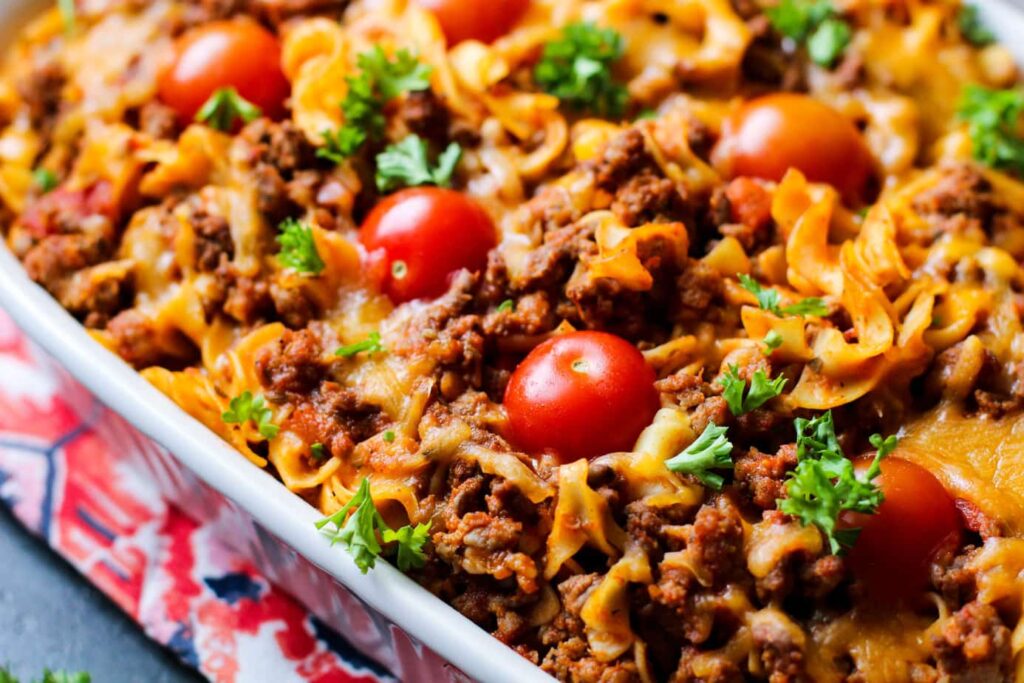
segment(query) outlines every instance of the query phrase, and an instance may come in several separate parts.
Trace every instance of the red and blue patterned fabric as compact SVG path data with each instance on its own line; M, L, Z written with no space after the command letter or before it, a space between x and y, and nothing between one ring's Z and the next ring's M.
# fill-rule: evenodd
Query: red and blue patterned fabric
M365 657L278 587L271 584L248 562L213 535L211 528L197 523L161 498L157 486L120 454L121 445L142 437L82 389L66 391L74 382L25 338L10 319L0 312L0 502L126 612L154 639L174 651L184 662L217 683L252 681L324 683L374 683L395 680L387 671Z

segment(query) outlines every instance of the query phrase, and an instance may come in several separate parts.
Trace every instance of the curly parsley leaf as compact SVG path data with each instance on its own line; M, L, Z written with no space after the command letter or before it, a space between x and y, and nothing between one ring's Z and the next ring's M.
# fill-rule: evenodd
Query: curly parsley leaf
M737 416L747 413L760 407L768 401L781 393L787 382L786 378L780 377L770 381L765 372L759 369L754 374L748 387L747 382L738 375L738 368L733 364L720 379L719 384L724 388L723 395L732 414Z
M318 442L311 444L310 448L311 456L315 462L322 462L327 459L327 454L324 445Z
M991 167L1024 174L1024 142L1019 134L1020 118L1024 108L1024 92L1016 89L994 90L977 85L968 85L964 90L957 112L957 117L968 123L968 130L972 145L972 151L975 159Z
M335 131L323 130L324 146L317 150L317 156L338 163L355 154L367 141L382 138L387 120L382 112L387 104L402 93L429 89L430 85L429 78L433 68L422 63L407 50L398 50L391 60L378 44L371 49L359 55L356 62L361 72L353 76L345 77L348 89L341 106L344 124Z
M279 427L271 422L272 412L265 404L263 397L258 395L254 396L250 391L246 391L231 399L229 403L229 409L222 414L222 420L229 424L244 424L250 421L256 424L259 433L267 439L274 438L279 433Z
M381 543L397 543L396 560L400 570L405 571L423 566L425 562L424 546L428 538L430 524L406 525L396 530L390 528L376 509L371 494L369 479L364 477L356 493L348 503L335 513L316 522L316 528L321 531L331 540L331 544L340 543L344 544L362 573L366 573L373 568L383 549ZM334 529L324 530L328 525L333 525Z
M496 309L498 313L512 312L515 308L515 303L513 299L504 299L499 305Z
M401 187L412 187L424 185L436 185L440 187L450 187L452 176L462 155L462 147L453 141L439 156L433 168L429 160L427 142L413 133L376 156L377 169L375 178L378 191L389 192Z
M825 316L828 312L828 308L823 299L815 297L806 298L794 304L784 307L780 306L780 296L778 291L772 288L765 288L753 278L743 273L738 273L737 276L742 287L756 296L760 308L781 317L785 315L810 316Z
M674 472L695 476L704 485L717 490L721 490L725 478L710 470L719 469L732 469L733 463L731 456L733 445L726 437L727 427L720 427L710 422L700 436L683 451L665 462L667 468Z
M197 112L195 118L196 122L205 123L215 129L226 132L230 131L238 119L248 123L258 118L262 115L261 109L242 97L233 86L217 89Z
M57 187L59 183L57 176L52 170L40 167L33 171L32 177L34 186L43 194L48 193Z
M762 340L765 345L763 352L766 356L771 355L771 353L780 347L784 340L780 333L775 330L770 330Z
M799 519L804 526L813 524L819 528L829 541L831 551L836 555L856 541L859 529L837 529L840 513L847 510L868 514L875 513L884 499L881 489L873 482L880 472L880 462L896 448L897 439L894 435L884 439L879 435L872 435L870 442L879 450L864 475L858 475L852 462L845 457L836 437L831 411L811 420L796 419L798 465L786 481L787 497L778 501L778 509Z
M603 116L621 116L629 99L626 88L614 80L612 67L624 54L624 44L622 36L612 28L602 29L591 23L577 22L564 27L562 34L559 38L546 44L541 57L534 70L534 80L541 89L555 96L569 108L579 111L590 111Z
M291 268L304 275L318 275L325 269L325 264L318 253L311 227L297 220L290 218L282 222L279 227L279 233L276 239L281 248L277 256L278 263L287 268Z
M91 683L91 678L90 674L83 672L52 671L47 668L44 672L43 677L40 683Z
M335 352L336 356L347 358L353 357L359 353L364 352L371 354L387 351L381 341L380 333L376 332L372 332L365 340L338 348Z
M962 36L969 42L976 46L981 47L994 43L997 37L983 24L977 6L965 4L961 6L957 14L957 24Z
M832 67L851 41L853 33L849 24L840 18L831 0L781 0L778 5L766 9L765 14L777 32L797 43L806 45L809 57L817 64L824 67Z

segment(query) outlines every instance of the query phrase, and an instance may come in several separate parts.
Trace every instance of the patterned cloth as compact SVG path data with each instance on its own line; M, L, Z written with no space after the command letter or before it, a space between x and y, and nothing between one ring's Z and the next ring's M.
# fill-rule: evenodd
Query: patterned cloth
M95 399L25 338L5 313L0 315L0 502L139 623L149 636L174 651L184 662L217 683L256 681L327 683L375 683L395 680L388 672L356 651L352 646L283 591L260 576L253 566L218 540L209 527L197 523L160 498L159 491L147 475L118 454L124 444L143 437Z

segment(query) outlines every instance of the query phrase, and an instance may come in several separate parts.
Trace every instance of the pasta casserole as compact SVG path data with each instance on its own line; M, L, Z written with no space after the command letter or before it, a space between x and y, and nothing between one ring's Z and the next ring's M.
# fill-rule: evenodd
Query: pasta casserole
M1018 69L973 6L942 0L60 0L9 45L0 78L0 205L5 241L28 273L103 344L249 460L322 512L321 532L365 572L388 561L550 675L562 681L1024 681L1024 142Z

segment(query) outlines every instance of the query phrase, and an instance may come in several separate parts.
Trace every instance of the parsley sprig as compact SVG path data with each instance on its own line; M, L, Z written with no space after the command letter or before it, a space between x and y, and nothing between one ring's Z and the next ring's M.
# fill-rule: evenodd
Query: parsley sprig
M780 307L780 295L778 291L772 288L764 288L754 278L742 273L736 274L742 287L756 296L760 308L781 317L785 315L810 316L825 316L828 312L828 308L823 299L815 297L810 297L788 306Z
M760 407L768 401L781 393L787 382L783 376L770 381L764 371L759 369L753 375L748 387L747 382L738 375L738 367L730 364L725 374L719 380L719 384L724 388L723 395L731 413L737 416L747 413Z
M375 179L378 190L382 192L389 192L402 187L412 187L424 185L435 185L441 187L450 187L452 177L456 167L462 156L462 147L453 141L438 157L435 166L430 165L427 142L413 133L396 144L389 146L382 152L376 156L377 169Z
M957 24L962 36L969 42L975 46L982 47L995 42L996 37L982 22L977 6L965 4L960 7L957 14Z
M53 171L42 167L34 169L32 176L33 180L33 185L43 194L48 193L57 187L59 183L57 176Z
M336 356L347 358L353 357L359 353L364 352L371 354L387 351L381 341L381 335L377 332L371 332L365 340L338 348L335 352Z
M261 109L241 96L234 87L225 87L215 91L196 113L195 120L218 130L227 132L232 129L239 118L246 124L262 116Z
M796 430L798 465L786 481L787 497L778 501L780 511L798 518L804 526L815 525L824 533L829 542L831 551L835 554L855 544L859 529L837 529L840 512L847 510L869 514L875 513L884 499L883 491L872 481L880 474L880 462L895 449L898 441L895 435L884 438L877 434L870 436L870 442L878 451L864 475L858 475L853 464L843 453L835 433L832 415L830 411L813 419L797 418L794 422Z
M731 455L733 445L726 436L728 428L709 423L699 437L680 453L665 462L667 468L674 472L695 476L704 485L720 491L724 482L724 477L710 470L719 469L733 469L733 462Z
M849 24L842 19L830 0L781 0L777 6L765 9L765 13L774 28L781 34L799 44L805 44L809 56L814 63L824 67L832 67L851 41L853 32Z
M958 118L967 122L974 158L990 167L1012 171L1024 176L1024 142L1019 134L1020 118L1024 110L1024 92L1016 89L994 90L977 85L968 85L963 92L957 112Z
M260 434L268 439L274 438L279 433L279 427L271 422L272 412L265 404L264 398L258 395L254 396L248 389L238 396L231 399L229 403L229 409L222 414L222 420L229 424L244 424L251 421L256 425Z
M579 111L590 111L603 116L621 116L629 99L626 88L614 80L611 68L624 54L624 41L619 33L609 28L602 29L591 23L578 22L565 26L561 36L545 45L541 58L534 70L534 80L541 89L555 96L569 108Z
M292 218L288 218L279 225L279 233L276 239L281 248L277 256L278 262L284 267L293 269L299 273L306 275L318 275L324 270L325 265L317 250L311 226Z
M91 683L91 675L85 672L68 672L60 670L54 671L49 669L45 669L39 683ZM0 683L20 683L19 679L11 673L7 667L0 667Z
M388 102L406 92L425 90L430 87L429 78L433 68L422 63L407 50L398 50L391 60L379 45L375 46L357 57L358 74L346 77L348 90L341 106L344 122L338 130L322 132L326 144L317 151L317 156L339 164L354 154L368 141L383 137L386 120L383 111Z
M377 558L383 550L381 543L397 543L396 561L401 571L422 567L426 561L423 547L427 541L430 524L406 525L396 530L389 527L376 508L372 499L369 479L364 477L356 493L348 503L335 513L316 522L316 527L330 539L332 545L339 542L345 545L361 572L365 574L374 567ZM332 524L334 529L325 529Z
M775 330L770 330L761 341L766 345L762 352L765 356L769 355L781 346L784 340L781 334Z

